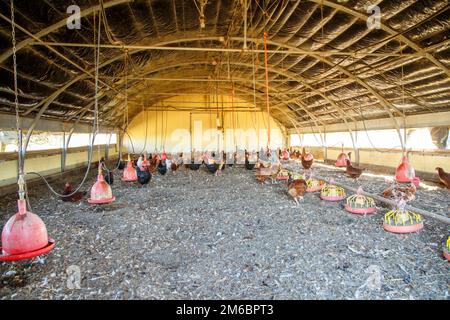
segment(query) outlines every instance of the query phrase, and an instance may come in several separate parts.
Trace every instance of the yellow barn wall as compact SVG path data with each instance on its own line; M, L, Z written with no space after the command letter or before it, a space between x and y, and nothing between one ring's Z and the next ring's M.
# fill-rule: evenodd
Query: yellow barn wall
M221 138L222 133L216 134L217 116L216 104L211 104L212 112L204 111L161 111L147 110L140 113L130 122L127 131L129 136L125 135L123 145L125 151L134 153L162 151L163 149L167 152L189 152L192 148L196 150L218 150L235 151L235 141L238 149L256 150L267 145L267 114L261 111L235 112L224 112L223 123L225 131L224 138ZM285 147L283 129L270 117L271 148ZM178 100L183 102L182 106L199 107L198 103L189 105L189 101L199 101L200 97L178 97L165 101L165 105L177 105ZM239 107L253 107L235 98L235 102L240 101ZM230 97L224 96L224 102L230 102ZM222 126L222 115L219 111L220 126ZM235 138L230 130L234 128L236 133ZM219 102L219 110L222 108ZM192 142L190 137L192 131Z

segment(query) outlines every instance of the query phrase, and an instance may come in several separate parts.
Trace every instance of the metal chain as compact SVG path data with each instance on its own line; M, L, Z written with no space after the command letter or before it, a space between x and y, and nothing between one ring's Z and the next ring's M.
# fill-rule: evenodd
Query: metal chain
M11 34L12 38L13 60L13 69L14 91L14 101L15 111L16 125L17 137L18 159L18 189L19 199L23 200L27 194L26 190L23 166L23 153L22 136L22 132L20 126L19 111L18 92L17 69L16 43L15 24L14 5L14 1L12 0L10 1L11 15L11 25L12 29Z

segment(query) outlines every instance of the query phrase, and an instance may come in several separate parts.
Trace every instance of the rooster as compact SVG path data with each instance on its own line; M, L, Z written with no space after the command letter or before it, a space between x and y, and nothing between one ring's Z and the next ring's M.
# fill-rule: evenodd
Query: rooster
M136 168L136 170L138 181L141 185L145 185L149 183L152 177L152 175L149 171L149 167L145 167L142 171L138 165Z
M79 191L72 194L73 193L73 189L70 183L68 182L66 182L64 191L63 192L64 197L61 197L62 201L69 202L78 202L88 193L85 191Z
M304 146L302 149L302 153L300 157L301 157L301 162L304 169L308 169L312 166L314 159L313 155L309 152L306 152Z
M162 175L165 175L167 171L167 169L166 160L163 160L158 163L157 168L158 172Z
M112 171L106 170L107 171L104 175L104 180L110 185L112 185L114 181L114 176Z
M291 174L289 174L289 177L287 181L287 191L289 195L293 198L297 205L299 205L299 198L301 202L302 200L303 202L303 197L307 189L307 184L305 180L303 179L293 179Z
M352 178L357 179L359 178L363 171L367 170L366 169L362 169L355 167L352 166L350 161L348 158L346 161L347 164L345 173Z
M386 198L390 198L395 200L397 201L401 200L405 202L409 202L414 200L417 189L413 182L411 185L406 187L395 185L395 184L386 189L382 192L382 196Z
M445 172L442 168L438 167L436 169L438 173L439 179L446 187L450 189L450 174Z

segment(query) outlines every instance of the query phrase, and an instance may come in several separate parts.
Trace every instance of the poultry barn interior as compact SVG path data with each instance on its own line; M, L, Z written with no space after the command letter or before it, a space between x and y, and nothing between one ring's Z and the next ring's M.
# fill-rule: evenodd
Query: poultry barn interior
M124 0L34 1L0 0L0 225L2 232L0 255L0 299L270 299L281 300L320 299L450 299L450 196L450 22L450 2L439 0Z

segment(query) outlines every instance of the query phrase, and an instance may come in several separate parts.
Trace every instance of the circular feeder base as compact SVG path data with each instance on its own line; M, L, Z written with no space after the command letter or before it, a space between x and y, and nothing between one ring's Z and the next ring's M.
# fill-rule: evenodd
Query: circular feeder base
M120 179L124 182L134 182L138 180L137 178L133 179L130 179L122 178Z
M115 201L116 198L113 195L113 197L105 199L103 199L95 200L90 198L88 199L88 203L93 204L107 204L112 202Z
M416 232L422 229L423 229L424 225L423 222L419 222L421 223L412 224L414 225L398 226L390 225L386 223L383 223L383 228L387 231L393 233L401 233L399 234L407 233L411 233Z
M322 200L329 201L340 201L346 198L344 197L346 196L321 196L323 195L320 196Z
M3 254L0 255L0 261L16 261L28 259L45 254L49 252L54 249L55 245L55 241L53 239L49 238L49 240L48 244L44 247L40 249L34 251L18 254L11 255ZM0 252L2 252L2 248L0 246Z
M376 208L375 207L365 208L357 208L351 207L346 204L344 206L346 210L347 211L354 214L371 214L375 212L376 210Z

